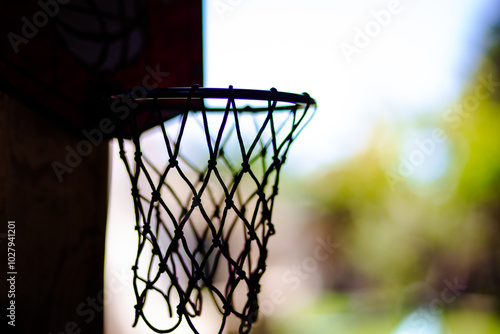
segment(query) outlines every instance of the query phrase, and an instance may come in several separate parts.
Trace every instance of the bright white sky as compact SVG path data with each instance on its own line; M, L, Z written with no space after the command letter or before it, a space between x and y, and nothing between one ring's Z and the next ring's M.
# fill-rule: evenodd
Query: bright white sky
M275 86L278 90L300 93L306 91L317 100L319 106L315 117L291 148L288 171L310 171L325 164L350 156L364 147L377 120L408 119L419 113L437 112L457 98L465 82L476 69L476 61L484 49L484 34L492 17L494 0L368 0L362 1L318 0L205 0L205 87L226 87L230 84L240 88L268 89ZM353 45L358 29L365 30L367 26L372 28L373 34L366 46L347 60L341 49L341 43ZM390 10L392 2L397 9L377 32L377 22L371 13Z

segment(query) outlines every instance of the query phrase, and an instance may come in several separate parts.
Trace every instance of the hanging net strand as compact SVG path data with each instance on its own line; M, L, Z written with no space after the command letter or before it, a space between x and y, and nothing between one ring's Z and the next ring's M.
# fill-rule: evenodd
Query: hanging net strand
M160 333L171 333L185 320L194 333L198 333L195 321L202 313L202 306L208 298L213 300L213 308L221 315L218 333L222 333L229 317L236 317L240 320L239 333L249 333L258 315L258 295L260 291L260 280L265 271L269 238L276 232L271 216L278 191L279 175L291 144L314 113L315 103L307 94L301 95L279 92L274 88L269 91L256 91L228 89L204 89L194 85L191 89L166 89L150 92L147 98L134 102L147 104L149 120L154 115L162 142L155 145L155 154L146 156L147 142L138 123L142 116L139 110L130 113L125 125L131 135L118 137L121 157L131 181L138 239L137 254L133 268L133 283L136 300L134 327L141 318L153 331ZM168 109L169 98L185 100L184 108L178 110L174 116ZM166 324L151 314L156 312L159 304L170 322ZM262 104L254 107L242 105L250 100L257 100ZM224 105L207 107L214 102L224 101ZM193 150L193 143L203 148L203 152ZM133 147L133 156L127 154L126 150ZM165 122L166 109L170 120ZM300 102L288 101L299 98Z

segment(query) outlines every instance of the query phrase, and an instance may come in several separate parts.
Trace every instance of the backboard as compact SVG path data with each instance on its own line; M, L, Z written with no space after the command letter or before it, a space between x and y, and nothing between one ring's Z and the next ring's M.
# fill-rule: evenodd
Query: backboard
M0 40L0 89L50 116L55 116L68 122L77 129L94 126L99 118L96 103L109 92L142 86L147 89L172 86L189 86L202 83L203 78L202 53L202 23L201 0L149 0L145 1L127 0L123 1L113 0L94 1L86 0L43 0L29 1L3 2L0 6L0 30L5 37Z

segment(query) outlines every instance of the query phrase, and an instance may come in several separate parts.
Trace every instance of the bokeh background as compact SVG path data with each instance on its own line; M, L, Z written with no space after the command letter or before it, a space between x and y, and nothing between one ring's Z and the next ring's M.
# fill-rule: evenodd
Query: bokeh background
M319 102L316 115L292 147L281 182L280 195L274 215L277 234L271 240L271 249L261 295L261 316L253 333L360 333L425 334L500 333L500 29L499 4L492 0L386 0L382 1L272 0L205 0L204 5L204 27L205 87L274 88L282 91L307 92ZM111 293L106 298L105 321L107 333L149 333L142 325L132 329L134 299L130 286L132 264L135 254L135 234L130 185L113 142L111 168L111 191L106 250L106 287ZM213 329L208 318L202 333L212 333Z

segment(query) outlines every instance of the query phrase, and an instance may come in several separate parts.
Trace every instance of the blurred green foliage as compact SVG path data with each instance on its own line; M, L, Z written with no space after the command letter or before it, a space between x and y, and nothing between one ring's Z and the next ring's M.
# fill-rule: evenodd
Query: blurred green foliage
M310 176L307 181L305 196L315 214L313 225L333 235L336 242L342 245L342 253L333 260L337 269L335 278L325 277L330 293L322 295L315 305L303 311L291 321L278 322L272 333L390 333L399 321L411 311L441 299L447 282L457 281L466 286L465 290L450 302L441 302L447 324L453 333L500 333L500 163L500 79L494 66L486 65L481 68L463 93L461 99L445 110L412 123L381 124L364 152L346 161L336 164L323 174ZM367 295L383 294L384 302L373 307L366 313L346 305L346 301L360 291Z
M460 122L449 122L444 115L435 119L409 124L384 124L375 135L371 145L361 154L334 167L311 183L308 195L325 215L325 224L331 224L338 241L350 249L346 254L354 267L377 286L406 286L414 282L427 280L434 263L440 267L440 271L451 270L450 277L455 273L469 273L478 259L486 256L497 247L499 239L499 227L496 214L500 206L500 107L491 94L488 99L481 100L477 107L447 113L461 118ZM464 102L475 96L474 90L494 72L483 72L477 75L478 81L469 90L464 92ZM402 173L399 168L405 161L412 166L411 161L424 162L418 165L413 163L414 173ZM446 160L446 168L443 173L431 165L433 159ZM430 180L418 180L418 170L428 170L422 174L439 173ZM439 129L446 139L441 143L432 140L432 132ZM401 143L411 142L410 148L405 150ZM399 133L390 127L405 128ZM442 262L451 268L439 266ZM421 147L427 145L427 152Z

